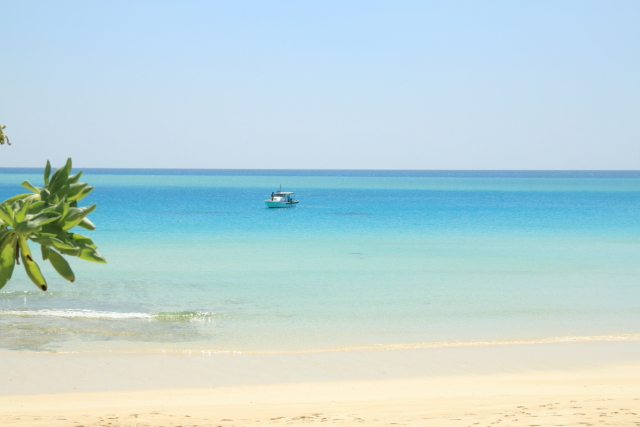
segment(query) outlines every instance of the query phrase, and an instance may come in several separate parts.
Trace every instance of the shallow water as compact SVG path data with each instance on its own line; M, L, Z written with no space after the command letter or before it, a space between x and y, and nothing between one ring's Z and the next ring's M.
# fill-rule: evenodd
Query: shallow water
M639 339L640 331L640 172L615 172L228 171L86 170L84 179L98 188L85 201L99 206L90 216L99 229L83 233L92 237L109 263L102 265L71 259L78 280L72 284L60 279L48 264L41 263L51 291L39 292L20 269L0 293L0 348L54 351L119 350L295 351L403 346L422 346L491 341L536 341L598 337ZM37 185L42 179L31 169L0 169L0 199L22 192L17 184L26 178ZM266 209L261 201L281 184L286 191L295 191L301 203L294 209Z

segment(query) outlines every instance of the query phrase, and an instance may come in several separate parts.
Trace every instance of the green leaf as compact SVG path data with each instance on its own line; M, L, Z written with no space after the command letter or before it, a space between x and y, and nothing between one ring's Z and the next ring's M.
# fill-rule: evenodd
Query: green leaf
M43 260L47 260L48 259L50 254L50 250L47 246L43 245L41 245L41 251Z
M35 242L45 246L53 246L53 240L55 237L51 235L44 233L39 233L29 236L29 239Z
M71 282L75 282L75 276L67 261L59 254L55 251L49 251L49 260L56 271L64 278Z
M22 236L26 237L32 234L37 233L41 231L41 226L36 223L32 221L26 220L28 221L23 221L15 225L14 229L16 233Z
M48 205L43 201L35 201L33 202L32 202L28 209L27 214L28 215L33 215L38 213L47 209L46 205Z
M86 183L75 183L66 186L59 190L56 194L61 199L66 196L68 200L72 200L78 197L88 184Z
M29 221L39 225L41 226L55 221L60 218L60 214L56 212L43 212L41 213L36 215L32 217Z
M30 182L25 180L21 185L23 187L34 192L39 194L42 189L40 187L36 187L31 184Z
M79 255L81 259L93 262L102 263L106 263L106 261L94 248L85 245L81 245L81 251Z
M87 186L89 184L85 183L78 183L74 184L71 184L71 188L67 196L67 199L71 201L73 200L77 200L84 197L83 194L84 190Z
M4 230L0 232L0 250L4 247L5 241L6 240L10 238L10 236L14 233L10 230Z
M42 227L42 231L39 235L43 236L54 237L62 240L68 238L68 233L62 230L58 224L47 224Z
M46 201L44 202L49 202L50 194L49 190L47 190L46 188L42 190L40 194L41 200Z
M52 194L56 192L60 189L65 185L70 173L71 169L71 159L69 158L64 166L56 170L53 174L49 186L49 190Z
M88 218L83 218L81 222L76 225L80 227L89 230L95 230L96 227L95 226Z
M68 230L74 227L79 224L82 220L84 218L95 209L98 205L94 204L89 206L81 208L69 208L69 212L67 216L64 220L62 226L62 230Z
M47 286L46 281L43 276L38 266L33 259L28 245L26 239L23 237L19 237L18 242L20 247L21 257L25 270L28 276L37 287L43 291L47 291Z
M27 212L31 204L32 199L27 199L22 202L21 206L17 211L15 214L15 221L19 223L24 221L26 217ZM20 202L15 202L18 203Z
M82 175L83 172L81 171L75 174L70 176L69 177L67 181L67 184L72 184L77 183Z
M81 200L87 196L95 187L89 186L84 189L83 190L80 195L75 198L76 201Z
M53 246L53 239L55 239L55 237L42 236L42 233L36 233L38 234L33 234L28 238L33 242L34 242L38 243L43 246Z
M61 253L66 255L79 257L81 253L81 249L82 248L78 247L74 249L58 249Z
M0 251L2 251L6 245L12 244L10 243L15 240L16 235L12 231L8 230L6 230L2 233L2 237L0 237Z
M68 238L67 233L51 233L44 232L36 234L29 237L31 240L39 244L55 248L65 254L76 256L80 255L80 246L70 239ZM42 228L48 228L46 226Z
M0 205L0 220L6 224L7 225L13 227L14 223L13 212L7 205Z
M48 159L47 161L44 172L44 182L45 186L49 184L50 177L51 171L51 165Z
M11 236L8 242L5 243L0 250L0 288L1 290L11 277L15 266L15 236Z
M51 207L52 210L60 214L60 218L62 219L66 217L68 213L68 211L70 204L68 201L63 200L57 204Z
M90 238L81 235L76 233L69 233L69 238L74 242L79 245L86 245L91 247L95 249L97 249L97 247Z
M3 201L1 204L12 205L15 201L24 199L29 197L33 197L36 196L32 193L25 193L27 194L23 194L17 195Z
M76 244L72 241L68 239L64 238L50 238L53 247L59 250L62 250L76 252L76 251L79 253L80 246Z
M67 249L57 248L60 253L71 256L80 256L80 252L81 250L79 246L74 247L76 248L71 249Z

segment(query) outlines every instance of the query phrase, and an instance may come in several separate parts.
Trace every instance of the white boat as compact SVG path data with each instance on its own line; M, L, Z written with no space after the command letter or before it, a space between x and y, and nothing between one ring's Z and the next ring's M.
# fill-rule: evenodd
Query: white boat
M264 201L268 208L282 208L295 207L299 200L295 200L292 198L293 192L282 192L281 190L276 192L271 193L271 198Z

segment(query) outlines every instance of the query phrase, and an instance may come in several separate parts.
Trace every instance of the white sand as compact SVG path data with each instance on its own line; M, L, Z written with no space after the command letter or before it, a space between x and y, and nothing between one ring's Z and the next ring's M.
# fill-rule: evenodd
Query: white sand
M497 346L439 349L301 354L224 356L101 354L41 354L14 352L0 352L0 426L174 426L339 425L479 426L498 425L548 426L593 425L640 426L640 356L638 343L575 343L559 345Z

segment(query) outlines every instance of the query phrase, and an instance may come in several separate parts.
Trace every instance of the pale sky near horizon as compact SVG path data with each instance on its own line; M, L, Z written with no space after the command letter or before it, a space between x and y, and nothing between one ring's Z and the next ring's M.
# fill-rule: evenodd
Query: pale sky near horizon
M0 147L0 167L42 167L48 158L57 166L71 155L77 167L334 169L640 169L640 1L108 1L0 1L0 120L14 145Z

